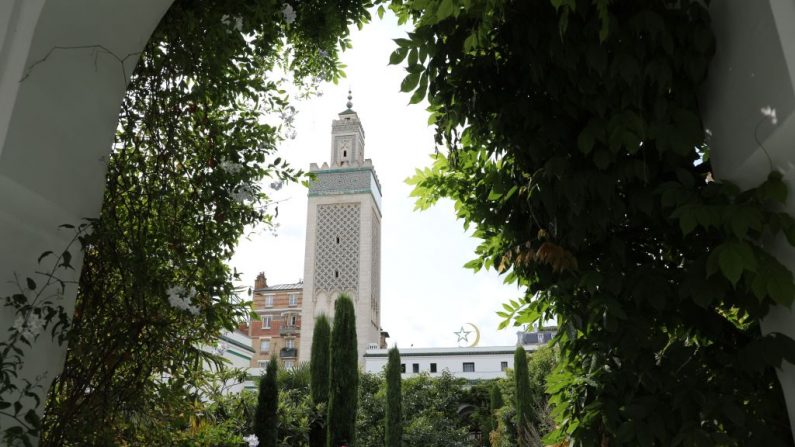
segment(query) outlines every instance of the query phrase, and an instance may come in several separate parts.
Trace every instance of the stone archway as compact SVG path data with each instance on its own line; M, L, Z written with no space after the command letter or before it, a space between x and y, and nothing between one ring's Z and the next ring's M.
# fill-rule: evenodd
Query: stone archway
M61 223L77 224L85 217L96 216L99 212L104 188L105 158L111 148L120 105L131 73L152 32L173 0L11 0L0 3L0 253L0 297L18 291L12 275L33 276L38 256L46 250L63 250L72 236L70 232L57 230ZM63 365L65 346L59 347L47 337L42 337L28 351L21 377L30 380L40 377L45 390ZM14 314L0 311L0 331L4 334L13 323ZM74 307L75 287L68 287L62 303L70 313ZM75 251L73 279L77 280L82 260Z

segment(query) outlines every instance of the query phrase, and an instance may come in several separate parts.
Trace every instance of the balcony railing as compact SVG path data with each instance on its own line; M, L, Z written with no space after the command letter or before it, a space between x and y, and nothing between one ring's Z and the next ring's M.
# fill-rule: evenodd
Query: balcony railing
M296 325L282 325L280 328L280 336L297 335L300 331L300 327Z
M298 352L297 348L282 348L280 351L280 357L283 358L296 358L297 356L297 352Z

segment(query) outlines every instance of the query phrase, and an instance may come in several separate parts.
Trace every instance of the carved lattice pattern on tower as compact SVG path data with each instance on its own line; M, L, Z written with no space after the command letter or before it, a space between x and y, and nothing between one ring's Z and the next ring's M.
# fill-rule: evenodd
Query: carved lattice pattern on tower
M373 313L372 319L374 323L378 321L378 316L380 304L380 222L376 216L377 214L375 210L373 210L372 227L372 245L371 260L372 264L371 269L372 274L371 287L371 306Z
M315 250L314 289L315 296L321 292L354 292L358 289L359 271L360 207L358 203L349 203L345 204L318 205L316 228L317 233Z

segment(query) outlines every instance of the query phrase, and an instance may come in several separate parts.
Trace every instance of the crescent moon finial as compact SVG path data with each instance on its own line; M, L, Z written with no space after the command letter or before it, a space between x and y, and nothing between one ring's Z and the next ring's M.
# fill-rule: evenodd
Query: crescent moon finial
M480 333L479 329L475 324L471 323L466 323L469 325L474 329L476 335L475 339L469 347L473 347L477 346L480 340Z

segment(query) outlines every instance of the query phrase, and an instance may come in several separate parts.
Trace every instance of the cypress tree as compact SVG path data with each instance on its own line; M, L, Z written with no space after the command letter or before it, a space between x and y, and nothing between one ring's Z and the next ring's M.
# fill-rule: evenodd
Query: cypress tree
M355 424L358 399L358 360L356 326L354 308L352 301L347 295L343 294L336 300L333 327L331 338L330 361L330 380L327 425L327 447L337 447L341 445L355 445Z
M489 415L486 427L485 434L487 436L498 427L498 419L497 412L503 405L502 395L496 383L493 383L489 389Z
M490 392L490 409L492 413L504 406L503 398L499 388L496 383L491 385Z
M385 447L401 447L402 430L401 386L400 355L396 346L389 350L388 361L386 369L386 397L385 420Z
M316 319L313 334L310 369L311 377L311 382L310 386L312 401L316 408L322 404L328 403L329 387L329 367L330 345L330 334L331 330L328 320L325 315L321 315ZM309 443L310 447L325 447L326 443L326 429L323 420L324 414L313 421L310 427L309 434Z
M527 354L521 346L516 348L515 354L514 371L515 386L516 414L518 439L520 447L529 447L529 427L531 423L532 413L532 409L527 358Z
M258 401L255 413L254 424L254 434L259 438L259 447L276 447L278 444L278 418L277 414L278 402L277 372L278 368L275 356L272 356L266 368L266 372L265 376L261 378L259 390Z

